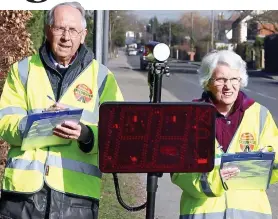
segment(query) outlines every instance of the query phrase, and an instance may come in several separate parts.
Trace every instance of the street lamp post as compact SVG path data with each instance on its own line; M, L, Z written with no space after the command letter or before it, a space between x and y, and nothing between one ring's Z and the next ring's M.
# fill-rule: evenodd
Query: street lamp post
M214 48L214 12L212 9L211 14L211 50L215 49Z
M110 17L109 33L109 42L110 42L109 46L110 58L112 58L113 51L112 53L113 48L112 33L113 30L114 32L115 23L117 20L121 18L121 16L117 15L113 21L112 14Z
M171 42L172 38L171 40L172 36L172 34L171 31L172 33L171 26L171 22L169 22L169 48L171 48Z

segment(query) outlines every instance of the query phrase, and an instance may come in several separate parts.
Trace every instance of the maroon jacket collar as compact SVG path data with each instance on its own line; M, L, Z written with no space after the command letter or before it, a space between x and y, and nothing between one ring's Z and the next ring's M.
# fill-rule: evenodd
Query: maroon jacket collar
M255 102L254 99L248 97L244 92L240 91L234 105L235 109L234 111L240 110L244 112L246 110ZM199 99L194 99L193 102L205 102L210 103L214 105L214 104L212 100L212 94L210 92L206 91L205 90L202 94L202 97Z

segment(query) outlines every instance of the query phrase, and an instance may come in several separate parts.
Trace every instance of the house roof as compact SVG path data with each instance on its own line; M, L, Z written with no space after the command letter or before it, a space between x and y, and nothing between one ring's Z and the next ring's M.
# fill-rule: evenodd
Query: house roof
M235 20L219 20L217 21L219 25L221 28L222 29L226 30L230 30L234 21Z
M233 28L234 28L244 19L249 15L251 14L253 10L244 10L246 11L242 11L237 19L233 22L232 27Z

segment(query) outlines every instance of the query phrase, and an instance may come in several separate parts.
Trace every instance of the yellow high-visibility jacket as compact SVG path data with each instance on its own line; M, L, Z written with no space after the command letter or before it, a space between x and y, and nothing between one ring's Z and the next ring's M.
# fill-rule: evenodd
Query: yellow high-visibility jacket
M179 186L183 191L180 202L180 219L266 219L271 219L271 209L267 195L264 190L225 190L219 173L220 157L223 152L216 139L215 150L215 167L210 173L174 173L171 178L173 183ZM252 136L249 143L254 147L252 151L258 151L262 147L271 145L276 152L278 152L278 130L270 112L263 106L256 102L246 110L243 119L232 140L226 153L242 152L246 135ZM278 153L276 153L271 181L272 184L278 182Z
M81 122L90 127L94 135L94 145L91 152L85 153L80 150L78 141L74 140L68 145L56 146L24 151L21 150L23 128L26 116L32 113L40 112L54 104L47 96L48 95L55 99L51 85L39 55L33 55L13 65L8 75L3 91L0 102L0 136L9 143L11 147L8 153L8 158L3 178L2 189L9 192L32 193L39 191L43 187L44 181L50 188L64 193L68 193L91 198L99 199L100 195L101 173L98 167L98 129L97 125L98 121L99 105L106 101L122 101L123 97L113 74L104 66L93 60L89 65L68 87L67 91L60 98L58 102L67 106L71 109L83 108L83 113L81 118Z

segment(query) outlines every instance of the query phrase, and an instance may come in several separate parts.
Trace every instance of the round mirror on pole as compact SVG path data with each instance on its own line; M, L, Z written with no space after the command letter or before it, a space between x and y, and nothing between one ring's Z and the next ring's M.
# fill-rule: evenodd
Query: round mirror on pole
M166 61L169 57L170 55L170 51L169 47L165 44L164 43L160 43L156 45L153 50L153 54L155 59L161 62L162 62Z

